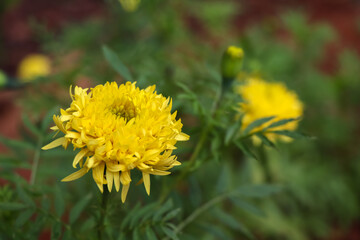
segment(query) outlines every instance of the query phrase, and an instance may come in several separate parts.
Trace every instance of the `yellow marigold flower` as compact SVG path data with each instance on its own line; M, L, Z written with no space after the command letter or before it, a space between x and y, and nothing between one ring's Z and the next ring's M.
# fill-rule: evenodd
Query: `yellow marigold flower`
M132 12L136 11L140 3L140 0L119 0L120 2L120 3L124 9L124 10L128 12Z
M31 81L38 77L41 77L49 75L51 71L51 65L50 60L47 56L39 54L32 54L27 56L19 63L18 72L18 76L22 81L27 82Z
M242 96L244 102L240 103L240 112L244 114L242 121L242 129L244 129L251 123L256 120L261 118L275 116L275 118L259 127L252 130L254 132L262 129L268 126L272 123L283 119L300 117L303 113L303 104L298 98L295 92L289 91L283 83L270 83L258 78L249 78L245 83L237 88L237 92ZM268 130L296 130L298 123L296 120ZM271 140L278 138L278 135L270 133L266 133L266 136ZM284 140L290 140L286 137L280 137Z
M155 93L155 85L142 90L136 87L134 83L128 82L119 86L114 82L96 86L90 90L75 87L74 94L70 93L73 100L69 108L65 110L61 109L61 115L52 117L56 125L50 129L63 132L65 136L57 139L41 149L47 150L61 145L66 149L69 144L81 149L73 161L73 168L80 166L80 170L66 177L61 181L71 181L81 177L91 170L93 178L102 193L104 184L106 184L110 192L114 183L117 192L122 184L122 201L124 202L131 182L130 171L138 168L142 173L142 178L147 194L150 194L150 174L157 175L166 175L171 174L168 170L181 164L172 153L175 148L176 141L188 141L189 136L181 132L182 126L181 120L176 120L176 112L171 113L172 104L171 99Z

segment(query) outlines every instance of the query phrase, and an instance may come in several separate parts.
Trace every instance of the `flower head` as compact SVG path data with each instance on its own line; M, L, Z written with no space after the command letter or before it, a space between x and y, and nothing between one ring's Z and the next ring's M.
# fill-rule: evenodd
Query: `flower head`
M244 102L240 103L240 107L239 111L244 115L242 121L242 129L246 128L251 123L256 120L261 118L275 116L275 118L259 127L252 130L254 132L262 129L268 126L272 123L284 119L300 117L303 113L303 104L298 98L295 92L289 91L283 83L270 83L258 78L249 78L245 83L237 88L237 92L242 96ZM296 130L298 123L297 121L293 121L269 130ZM266 133L266 136L272 140L276 139L277 135L270 133ZM284 136L283 140L287 139Z
M114 183L117 192L120 188L120 182L122 186L122 199L124 203L131 181L130 173L134 168L142 171L142 178L146 191L150 194L150 174L157 175L170 175L169 169L180 164L172 153L175 148L176 141L188 141L189 136L181 132L182 125L181 120L176 120L176 112L171 113L171 99L155 93L155 85L142 90L136 87L134 83L128 82L119 86L114 82L96 86L90 90L75 87L74 95L70 92L73 101L68 109L61 109L61 115L53 117L56 126L52 127L54 131L62 131L65 135L42 148L45 150L62 145L65 149L70 143L76 148L81 149L72 162L75 169L79 165L81 169L65 178L61 181L71 181L81 177L91 170L94 180L102 193L103 185L106 184L110 192Z
M20 63L18 69L18 78L25 82L31 81L38 77L41 77L49 75L51 71L51 66L49 58L44 55L38 54L33 54L26 56Z

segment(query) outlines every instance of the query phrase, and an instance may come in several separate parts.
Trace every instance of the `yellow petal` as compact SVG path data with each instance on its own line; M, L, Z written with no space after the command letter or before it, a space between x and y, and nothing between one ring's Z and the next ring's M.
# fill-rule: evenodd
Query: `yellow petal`
M144 173L143 171L142 176L143 174L143 179L145 188L148 195L150 195L150 175L148 173Z
M115 188L117 192L120 190L120 181L119 172L114 172L116 173L113 173Z
M66 182L75 180L83 176L87 173L87 169L85 168L84 168L80 169L80 170L73 173L61 180L62 182Z
M46 150L51 149L57 147L61 145L66 141L65 137L60 137L62 138L59 138L50 143L43 147L42 146L42 150Z
M103 192L104 176L104 172L105 164L102 162L96 167L92 169L93 176L94 180L97 184L101 192Z
M131 184L126 184L128 185L123 185L122 189L121 198L122 202L124 203L126 199L127 195L130 185Z
M190 136L184 133L182 133L178 134L175 138L175 140L180 141L185 141L189 140Z
M123 171L125 172L121 172L120 179L120 180L123 185L127 185L131 182L130 171Z
M73 163L73 167L76 168L76 166L83 157L87 154L89 150L87 149L82 149L75 157Z
M113 184L114 174L115 173L113 173L107 169L106 170L106 175L107 185L109 192L111 192Z

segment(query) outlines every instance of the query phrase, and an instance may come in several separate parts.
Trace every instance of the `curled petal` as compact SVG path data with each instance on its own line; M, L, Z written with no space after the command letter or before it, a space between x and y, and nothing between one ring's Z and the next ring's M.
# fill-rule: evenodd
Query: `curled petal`
M64 144L64 143L68 141L64 138L66 137L62 137L60 138L59 138L50 143L43 147L42 146L42 150L46 150L54 148Z
M85 168L84 168L80 169L80 170L73 173L69 175L60 181L65 182L72 181L77 179L83 176L87 173L88 170Z

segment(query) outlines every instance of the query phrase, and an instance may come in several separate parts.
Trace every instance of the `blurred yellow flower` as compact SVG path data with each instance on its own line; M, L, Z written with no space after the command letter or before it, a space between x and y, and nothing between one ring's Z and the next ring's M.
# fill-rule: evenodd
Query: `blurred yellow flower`
M19 63L18 72L18 78L24 82L28 82L33 80L38 77L41 77L49 75L51 71L51 64L50 60L47 56L39 54L32 54L27 56Z
M140 4L140 0L119 0L121 4L125 11L129 12L133 12L137 10L137 9Z
M56 125L50 129L63 132L65 136L57 139L41 149L47 150L61 145L66 149L70 142L75 148L81 148L80 152L76 155L73 161L74 169L79 164L81 169L65 178L61 181L71 181L81 177L91 170L93 178L102 193L104 184L106 184L110 192L114 183L117 192L122 184L122 201L124 202L131 182L130 171L138 168L142 173L142 179L147 193L150 194L150 174L157 175L166 175L171 174L168 170L181 164L172 153L178 141L187 141L189 136L181 132L182 126L181 120L176 120L176 112L171 113L172 104L171 99L155 93L155 85L142 90L136 87L134 83L128 82L119 86L114 82L96 86L90 90L75 87L74 94L70 93L73 100L69 108L65 110L61 109L61 115L52 117Z
M295 92L288 90L284 84L267 82L258 78L248 78L245 83L237 88L237 93L241 95L244 101L245 102L240 103L240 112L244 115L242 121L242 129L244 129L254 121L261 118L275 116L275 118L268 122L252 130L252 132L258 131L268 126L272 123L284 119L302 117L304 107ZM272 131L277 130L296 130L298 123L297 121L293 121L274 128L268 129ZM280 138L283 140L289 140L289 138L271 133L264 134L271 140L275 140L276 138Z

